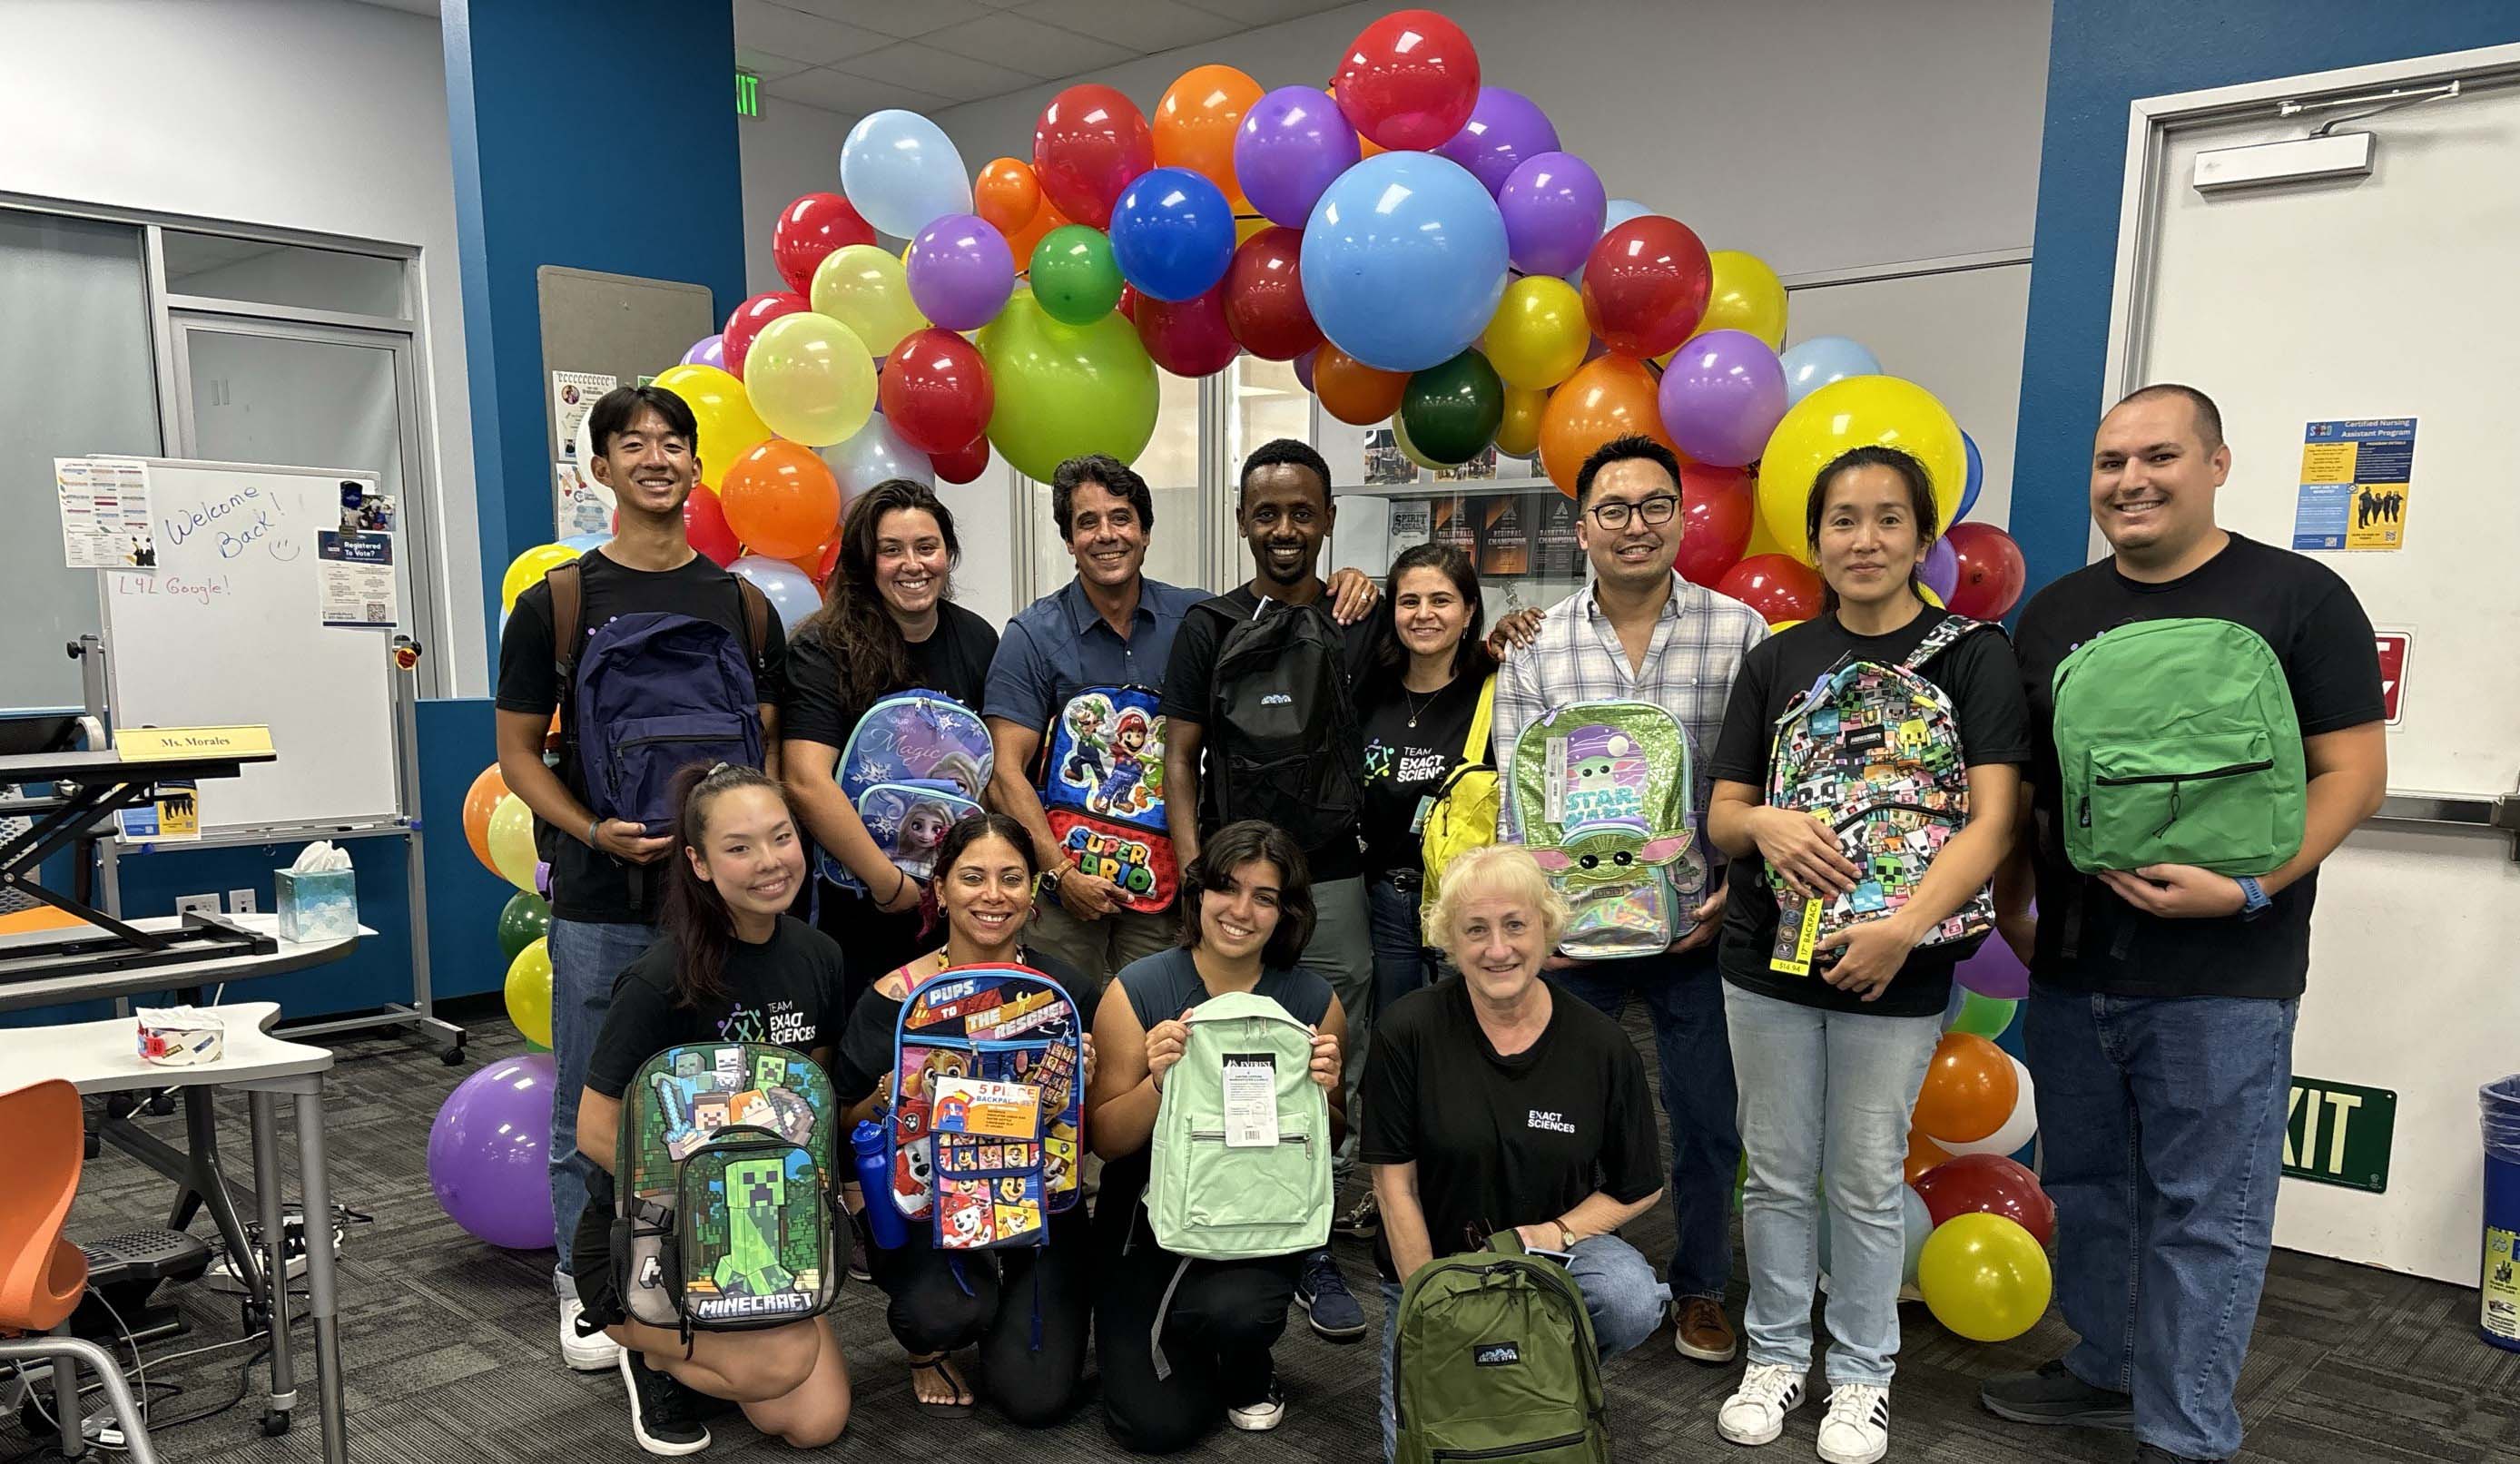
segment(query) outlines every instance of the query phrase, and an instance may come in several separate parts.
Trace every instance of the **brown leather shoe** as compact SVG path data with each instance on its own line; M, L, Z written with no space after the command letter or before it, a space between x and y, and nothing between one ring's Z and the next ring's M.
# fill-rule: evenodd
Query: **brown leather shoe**
M1709 1298L1686 1298L1676 1304L1674 1319L1675 1347L1680 1355L1704 1363L1719 1364L1732 1362L1737 1353L1737 1338L1719 1302Z

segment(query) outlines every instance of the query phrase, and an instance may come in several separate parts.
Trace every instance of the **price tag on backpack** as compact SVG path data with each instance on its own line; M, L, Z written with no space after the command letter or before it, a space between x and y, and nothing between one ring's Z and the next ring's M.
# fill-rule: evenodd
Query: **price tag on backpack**
M1276 1094L1277 1081L1274 1054L1262 1052L1225 1055L1222 1087L1226 1146L1231 1147L1268 1147L1280 1143Z

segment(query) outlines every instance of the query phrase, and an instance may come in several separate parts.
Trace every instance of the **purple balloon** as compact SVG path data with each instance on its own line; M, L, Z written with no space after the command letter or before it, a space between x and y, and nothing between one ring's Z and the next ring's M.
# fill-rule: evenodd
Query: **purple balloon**
M1361 149L1354 129L1331 97L1314 87L1287 86L1267 93L1246 111L1234 149L1237 181L1255 208L1275 223L1297 229L1305 228L1316 200L1334 179L1361 159Z
M683 354L681 365L703 365L726 370L723 346L723 333L709 334L698 341Z
M1304 352L1292 360L1292 368L1299 381L1307 392L1314 391L1314 369L1318 351L1318 347Z
M1602 233L1607 201L1604 188L1594 168L1571 153L1548 152L1529 157L1514 168L1501 186L1497 200L1506 226L1510 260L1515 268L1527 274L1563 275L1580 268Z
M1955 969L1955 979L1959 986L1988 997L2005 999L2021 999L2029 995L2029 972L2001 936L1990 935L1975 953L1958 963Z
M1699 462L1718 466L1741 466L1757 459L1786 409L1784 376L1776 352L1757 337L1736 330L1716 330L1694 336L1678 348L1659 381L1658 398L1665 428L1679 448Z
M432 1126L427 1147L427 1167L431 1186L446 1213L467 1232L494 1246L518 1250L548 1249L556 1243L547 1161L556 1079L554 1058L547 1052L502 1058L468 1077L444 1102Z
M1958 569L1956 552L1947 536L1938 536L1929 550L1920 567L1919 576L1925 586L1947 604L1956 588Z
M1522 161L1559 150L1558 135L1546 113L1526 96L1503 87L1481 86L1468 123L1436 151L1472 172L1493 196L1500 196L1509 176Z
M922 229L912 244L907 265L909 288L919 309L934 326L953 331L974 331L994 319L1009 298L1014 280L1014 262L1005 236L974 214L947 214Z

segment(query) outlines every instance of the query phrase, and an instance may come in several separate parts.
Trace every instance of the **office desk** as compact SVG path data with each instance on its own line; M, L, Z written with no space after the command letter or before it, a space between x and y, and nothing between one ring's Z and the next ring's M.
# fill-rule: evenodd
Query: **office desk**
M277 912L225 915L226 921L270 938L276 949L266 954L242 953L162 965L116 969L88 969L0 982L0 1012L181 990L289 973L345 957L355 946L355 937L297 943L279 939ZM41 947L62 937L61 930L0 934L0 966L14 950ZM159 916L128 921L134 928L153 935L181 929L182 916ZM362 926L359 935L375 935L375 931Z

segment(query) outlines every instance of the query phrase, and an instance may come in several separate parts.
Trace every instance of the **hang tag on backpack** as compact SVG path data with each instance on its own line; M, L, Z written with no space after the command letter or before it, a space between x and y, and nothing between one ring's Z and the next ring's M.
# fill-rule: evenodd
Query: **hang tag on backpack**
M1274 1054L1264 1052L1227 1054L1224 1060L1223 1100L1227 1147L1234 1148L1276 1146L1280 1141L1277 1101L1277 1081Z

